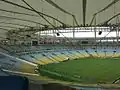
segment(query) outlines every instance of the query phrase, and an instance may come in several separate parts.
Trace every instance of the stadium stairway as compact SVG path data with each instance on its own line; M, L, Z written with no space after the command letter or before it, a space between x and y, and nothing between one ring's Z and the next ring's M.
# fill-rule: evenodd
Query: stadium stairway
M83 54L81 54L83 53L77 50L74 51L72 51L78 58L82 58L86 56Z
M37 64L41 64L42 65L47 64L47 61L38 60L41 58L43 58L43 57L39 55L37 54L31 54L33 55L29 55L35 59L35 62L37 62ZM37 57L39 56L39 58Z
M92 56L90 52L87 52L89 51L85 49L85 50L82 51L82 53L85 57L89 57Z
M99 57L103 58L106 57L106 53L105 50L100 48L101 49L97 48L96 50L99 56Z
M66 60L67 58L71 59L75 59L77 58L70 53L68 52L70 51L64 51L62 52L61 53L61 54L66 56Z
M95 49L87 48L88 49L78 50L74 49L70 50L62 50L43 52L39 52L31 53L27 54L29 53L20 56L20 58L31 62L36 64L40 64L42 65L52 63L58 63L62 61L69 60L67 59L73 60L78 58L91 57L89 56L96 57L116 57L120 56L119 50L120 52L120 50L111 48L102 48L104 49L99 48Z
M52 55L52 52L48 52L47 54L46 52L46 56L50 58L53 62L53 63L57 63L61 61L61 60L58 59L54 57L56 55Z
M114 57L115 52L113 52L117 50L111 49L105 49L106 53L106 57Z
M94 57L100 57L98 51L95 49L89 49L91 48L87 49L88 53L89 53Z
M68 59L68 56L61 52L55 52L56 56L53 57L58 58L59 58L60 61L64 61L64 60Z
M46 57L48 56L42 53L41 54L37 54L33 55L38 59L36 60L43 62L45 64L53 63L54 61L48 57Z
M82 53L83 52L78 50L75 52L76 54L77 55L81 58L87 57Z
M28 54L20 56L21 59L34 63L39 64L42 62L39 62L32 56Z
M114 56L116 57L120 57L120 52L119 54L120 50L120 49L116 49L115 55Z
M76 52L72 51L68 51L68 52L72 57L76 59L80 57L74 53Z
M61 61L64 61L64 58L60 57L58 53L57 55L56 52L53 52L48 55L52 56L50 57L59 62Z

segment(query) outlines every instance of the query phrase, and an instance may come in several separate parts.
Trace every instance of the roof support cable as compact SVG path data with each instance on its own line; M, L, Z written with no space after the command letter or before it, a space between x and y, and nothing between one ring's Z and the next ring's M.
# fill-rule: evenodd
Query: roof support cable
M20 24L8 22L0 22L1 24L5 24L18 26L27 27L32 27L32 26Z
M0 16L0 17L4 18L8 18L17 20L29 22L38 24L43 26L47 26L46 25L35 21L29 20L18 18L5 16Z
M24 15L28 16L39 17L38 15L30 14L25 13L21 12L19 12L8 10L4 9L0 9L0 11L12 13L17 14Z
M19 28L11 26L4 25L0 25L0 27L5 27L15 29L19 29Z
M47 20L44 16L39 13L30 5L24 0L21 0L29 7L36 13L41 17L48 23L52 26L54 27L56 26L52 25L52 23Z
M1 1L5 2L12 5L26 9L30 11L36 12L33 10L35 9L31 9L18 4L5 0L0 0ZM62 24L65 25L65 24L54 18L50 16L37 11L36 10L37 15L39 13L40 14L51 18L56 20ZM61 34L63 35L62 32ZM68 40L71 42L69 39ZM72 42L71 44L73 45ZM56 27L55 26L55 28L56 28ZM58 29L58 31L59 31L59 30Z
M9 29L1 28L0 26L0 30L9 31L11 30Z
M120 1L120 0L114 0L104 8L95 13L96 15L104 11L119 1Z
M51 23L43 16L40 14L31 6L24 0L22 0L25 4L29 6L32 10L38 14L44 19L53 27L60 33L61 33L62 37L63 35L65 39L69 41L72 45L73 46L74 46L72 42L70 41L72 40L70 40L63 34Z
M96 14L94 14L92 19L90 23L90 27L92 25L94 20L95 20L96 16Z
M100 10L94 14L92 20L90 24L90 27L93 23L93 21L97 14L98 14L106 10L114 4L118 2L119 1L120 1L120 0L113 0L115 1L113 1L104 8Z
M0 36L1 39L7 39L5 38ZM0 43L1 43L1 42L0 41Z
M100 24L102 24L105 25L109 23L110 21L119 16L120 16L120 13L119 13L115 15L110 18L104 22Z
M5 2L6 3L11 4L11 5L19 7L30 11L34 11L34 10L21 5L15 3L7 0L0 0L1 1ZM36 12L42 15L53 19L57 21L63 25L66 25L64 23L57 19L49 15L42 13L38 11Z
M109 25L108 22L109 22L120 15L120 13L116 14L115 9L115 0L113 1L114 3L114 8L113 6L114 10L114 16L113 16L109 19L102 24L104 25ZM119 37L118 32L119 34L118 28L114 28L116 32L116 34L117 44L115 44L118 45ZM117 19L116 20L116 26L112 26L114 27L118 26ZM115 55L116 51L113 51L113 57ZM118 36L117 37L117 35L118 35ZM114 43L114 42L113 41L113 43ZM117 46L116 46L116 47L117 47Z
M44 16L42 16L31 6L24 0L22 0L25 4L29 6L32 10L38 14L44 19L53 27L60 33L61 33L62 36L64 36L64 38L70 42L72 46L74 46L73 42L63 34L52 24L48 21L47 20Z
M94 19L94 20L97 14L101 13L102 12L104 11L113 5L115 5L116 2L118 2L119 0L115 0L103 9L99 11L93 15L93 18L91 22L90 25L92 25ZM110 21L119 15L119 13L115 15L103 23L103 25L107 25L109 21ZM110 32L108 32L103 38L104 38L109 35L112 30L110 30ZM115 6L114 6L114 14L115 14ZM113 52L114 53L114 52ZM113 55L114 55L114 54Z
M75 15L74 15L71 13L70 13L64 9L62 8L54 2L51 0L45 0L46 2L50 4L54 7L67 14L72 16L77 26L79 26L79 25L76 19Z

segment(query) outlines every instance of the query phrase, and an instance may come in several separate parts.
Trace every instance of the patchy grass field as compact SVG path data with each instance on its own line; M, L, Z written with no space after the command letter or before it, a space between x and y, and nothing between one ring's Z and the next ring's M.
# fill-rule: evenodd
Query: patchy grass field
M120 77L120 57L116 57L118 58L83 58L74 60L70 60L68 61L55 64L50 64L42 66L39 67L39 70L41 75L48 76L48 77L60 80L68 81L72 81L82 83L112 83L112 82Z

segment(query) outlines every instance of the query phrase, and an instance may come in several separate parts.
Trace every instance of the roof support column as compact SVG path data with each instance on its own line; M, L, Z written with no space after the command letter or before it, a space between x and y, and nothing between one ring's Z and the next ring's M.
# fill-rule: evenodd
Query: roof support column
M86 21L86 10L87 0L82 0L83 6L82 5L83 11L83 24L85 27Z

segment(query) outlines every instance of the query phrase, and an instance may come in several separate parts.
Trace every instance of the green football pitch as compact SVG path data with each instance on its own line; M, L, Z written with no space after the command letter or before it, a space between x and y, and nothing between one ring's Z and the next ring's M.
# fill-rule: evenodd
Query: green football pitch
M44 65L39 67L39 71L41 75L50 77L51 78L61 80L73 82L86 83L113 83L116 79L120 78L120 57L114 57L112 58L83 58L72 60L71 60L64 62L50 64Z

